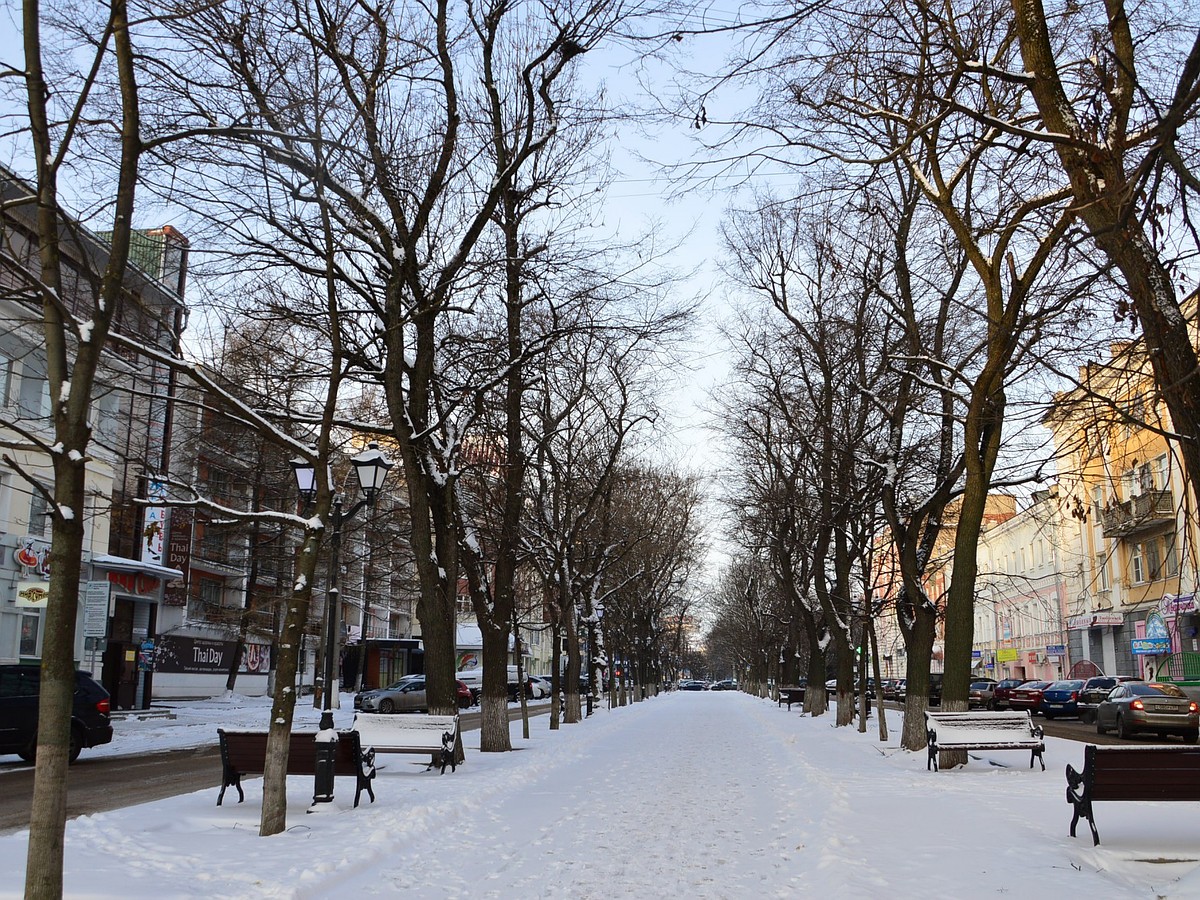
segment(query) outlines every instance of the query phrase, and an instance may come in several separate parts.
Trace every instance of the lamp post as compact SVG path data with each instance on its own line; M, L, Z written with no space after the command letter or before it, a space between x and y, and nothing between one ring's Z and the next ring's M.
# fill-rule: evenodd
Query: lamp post
M313 806L333 801L337 735L333 721L332 702L336 668L337 640L340 605L339 579L342 526L366 506L373 506L378 492L393 464L374 442L370 442L365 450L351 460L363 497L347 511L343 510L344 496L339 493L334 496L330 513L331 532L326 611L322 712L317 737ZM300 495L306 504L316 496L315 468L305 460L291 460Z

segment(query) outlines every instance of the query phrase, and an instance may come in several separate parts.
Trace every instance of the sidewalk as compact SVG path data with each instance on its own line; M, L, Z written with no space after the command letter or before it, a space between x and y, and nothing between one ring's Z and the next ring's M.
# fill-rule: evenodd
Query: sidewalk
M479 731L463 734L468 760L455 774L426 773L423 764L390 766L375 779L377 802L352 809L353 791L339 791L335 802L308 816L312 778L290 778L287 829L268 839L258 838L262 780L246 780L246 802L214 807L211 789L74 820L67 829L64 894L69 897L294 898L397 896L443 900L584 897L720 900L750 897L897 898L1007 895L1017 897L1084 896L1113 899L1200 896L1199 827L1193 805L1181 803L1108 803L1096 810L1104 844L1067 837L1071 809L1064 801L1063 765L1082 763L1080 743L1047 738L1047 772L1030 771L1022 754L980 753L965 768L927 773L924 757L850 728L833 728L831 717L810 718L738 692L674 692L550 733L545 717L534 719L529 741L512 725L514 753L479 753ZM0 887L0 897L20 896L27 838L24 833L0 838L0 870L16 874ZM140 723L167 732L188 730L195 712L233 717L263 714L243 700L178 710L179 719ZM887 712L895 737L900 716Z

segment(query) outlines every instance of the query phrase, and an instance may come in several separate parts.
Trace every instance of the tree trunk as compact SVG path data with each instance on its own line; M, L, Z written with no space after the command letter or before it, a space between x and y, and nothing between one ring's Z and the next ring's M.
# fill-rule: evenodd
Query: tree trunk
M928 601L924 598L912 607L912 627L903 630L907 653L905 715L901 741L902 748L913 751L924 749L927 743L924 713L928 707L928 699L933 645L936 632L936 613Z
M319 555L321 532L310 528L296 554L295 574L293 593L285 614L278 647L275 682L263 777L263 799L260 820L260 837L282 833L286 828L287 799L286 792L287 763L296 698L297 675L303 646L302 638L309 618L312 589Z

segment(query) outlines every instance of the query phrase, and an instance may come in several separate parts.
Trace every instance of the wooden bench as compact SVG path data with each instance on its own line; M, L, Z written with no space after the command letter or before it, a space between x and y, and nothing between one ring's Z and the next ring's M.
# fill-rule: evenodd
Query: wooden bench
M779 697L777 705L782 705L786 703L789 712L792 703L802 704L805 698L806 687L802 686L789 686L779 688Z
M227 786L236 787L240 803L244 801L244 795L240 782L242 775L263 774L266 754L267 731L258 731L218 729L223 775L217 805L221 806ZM366 790L372 803L375 799L371 782L375 775L372 752L364 750L360 743L358 734L352 731L340 731L337 736L334 775L356 776L356 790L354 806L358 806L362 790ZM292 732L290 736L287 775L314 775L316 762L316 732Z
M425 771L439 765L441 775L447 766L456 772L455 751L460 719L453 715L384 714L361 712L356 714L353 727L362 746L373 749L377 753L409 753L430 754L431 760Z
M1075 838L1077 822L1082 817L1087 819L1095 845L1099 845L1099 836L1094 822L1092 805L1093 801L1200 801L1200 747L1180 746L1099 747L1095 745L1086 745L1083 772L1078 772L1070 765L1066 766L1067 800L1074 808L1069 834Z
M1044 772L1044 733L1042 728L1033 724L1030 711L1025 710L1004 712L982 711L954 712L926 712L928 755L927 770L938 771L937 753L944 750L1027 750L1031 752L1030 769L1038 759Z

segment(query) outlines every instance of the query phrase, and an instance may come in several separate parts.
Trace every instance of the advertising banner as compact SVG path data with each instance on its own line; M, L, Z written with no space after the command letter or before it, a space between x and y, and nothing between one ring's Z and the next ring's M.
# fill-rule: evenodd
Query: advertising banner
M214 640L173 635L164 635L159 637L155 651L154 670L160 673L216 674L227 672L231 656L237 649L236 642ZM239 666L239 673L264 674L269 670L270 646L261 644L247 644Z

